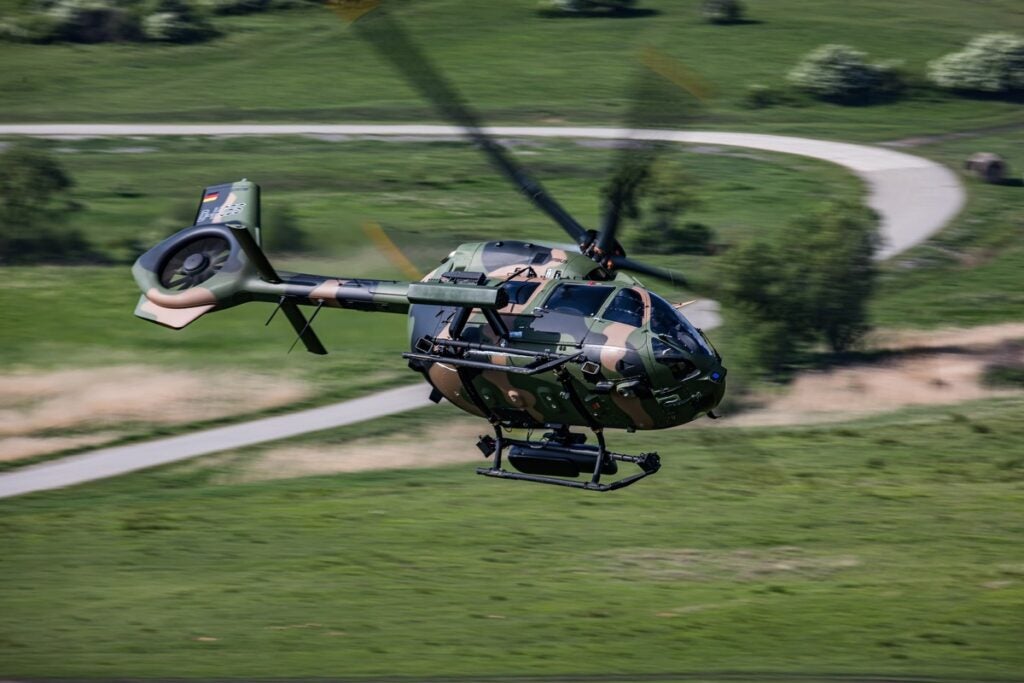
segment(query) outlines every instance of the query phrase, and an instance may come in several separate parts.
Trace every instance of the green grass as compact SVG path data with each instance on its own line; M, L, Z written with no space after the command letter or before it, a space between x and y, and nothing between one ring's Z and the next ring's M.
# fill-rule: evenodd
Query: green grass
M607 497L483 479L468 466L222 485L271 445L0 504L0 674L23 677L285 677L707 673L841 673L1013 679L1024 669L1024 550L1023 401L1008 399L939 410L911 410L849 425L761 430L693 429L614 437L620 450L660 449L666 465L657 477ZM912 73L980 31L1024 29L1024 9L1011 0L751 2L752 25L719 28L697 22L695 2L646 1L660 16L630 20L539 19L532 0L475 4L436 0L420 2L405 23L492 122L619 123L638 46L650 43L701 73L715 91L698 126L871 141L1024 122L1019 104L952 97L919 89L893 105L853 108L807 102L752 111L738 105L747 84L775 84L802 53L823 42L848 42L880 59L904 59ZM358 224L377 219L422 268L460 241L501 236L550 239L557 234L462 144L180 139L60 142L86 208L73 222L110 252L123 255L125 237L152 243L179 227L166 217L207 183L246 175L263 184L265 205L289 201L322 250L316 258L277 260L277 265L342 275L395 276L364 244ZM416 121L436 118L418 98L324 12L310 10L221 20L227 36L202 47L0 45L0 121ZM259 330L269 307L239 307L175 333L132 319L136 287L123 267L0 268L0 369L136 364L281 372L314 382L320 403L412 377L397 358L406 345L404 317L345 312L317 318L331 355L283 354L293 336L282 320ZM971 184L968 211L934 241L890 263L872 313L878 324L927 326L1021 319L1021 187ZM862 187L837 167L787 156L679 153L678 160L697 175L704 205L695 215L733 242L776 230L824 196L857 197ZM542 180L584 222L593 223L610 155L562 141L520 149ZM460 415L448 406L296 440L314 447L343 449L357 435L413 432ZM990 147L1024 169L1020 136L1014 132L941 142L911 150L956 166L971 151ZM116 153L128 146L154 147L149 154ZM682 268L706 279L699 258Z
M535 0L480 3L469 8L453 0L429 0L399 13L411 33L492 122L621 122L640 47L650 44L699 74L713 92L699 125L866 140L1022 122L1019 105L1010 102L980 101L918 89L897 104L868 107L844 107L807 101L755 111L742 108L742 95L749 84L783 85L785 74L806 51L826 42L847 42L881 60L902 60L910 73L921 75L928 61L961 47L972 35L990 30L1024 30L1024 15L1017 0L992 0L983 4L966 0L908 0L904 2L821 0L811 9L801 0L777 0L750 6L751 24L715 27L699 20L695 1L648 0L642 5L660 12L655 16L627 19L550 19L537 16ZM0 95L5 103L0 119L8 121L423 121L437 117L401 80L327 10L311 9L218 19L225 37L197 46L123 45L1 45Z
M327 677L369 675L618 674L769 672L1016 678L1023 666L1021 611L1024 607L1024 464L1016 447L1024 437L1020 398L958 407L955 411L912 411L847 426L763 430L688 429L616 438L615 445L630 450L660 448L666 465L656 477L625 491L603 496L475 477L470 466L222 485L213 482L245 460L198 461L67 490L0 502L0 640L4 675L32 677ZM411 430L455 415L451 407L382 420L375 432ZM360 431L351 428L328 439L335 447Z
M878 325L895 327L908 326L927 327L947 325L966 326L1024 318L1024 291L1021 286L1024 269L1024 187L1019 183L1024 169L1024 136L1009 133L945 141L916 147L910 151L959 169L971 153L978 151L996 151L1008 161L1013 177L1008 184L992 185L964 176L964 182L968 191L968 203L963 213L940 233L924 244L891 260L883 277L879 295L872 303L872 317Z
M87 206L72 224L108 250L129 237L152 244L181 226L168 219L181 204L192 206L202 185L246 176L262 184L264 209L287 203L294 207L302 226L317 245L316 254L340 261L339 267L356 269L357 276L390 271L387 263L378 257L367 259L363 221L380 221L425 272L460 242L508 237L526 239L569 240L561 230L531 206L466 142L331 142L287 137L225 140L191 139L154 139L139 143L111 140L48 144L78 183L74 196ZM704 146L668 150L661 160L684 168L700 205L685 217L712 225L725 244L777 229L825 199L858 200L864 192L861 183L845 170L829 163L787 155ZM566 141L523 140L517 147L521 160L583 224L599 224L599 189L609 180L616 153ZM686 265L700 266L703 259L690 259Z

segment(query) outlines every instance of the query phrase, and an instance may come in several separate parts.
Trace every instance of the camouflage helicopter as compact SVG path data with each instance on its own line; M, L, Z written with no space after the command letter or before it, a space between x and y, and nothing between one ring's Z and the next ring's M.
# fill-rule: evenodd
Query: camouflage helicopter
M640 283L630 272L685 285L683 276L630 259L616 237L624 208L636 188L636 173L618 173L607 196L600 230L585 229L483 129L477 118L388 14L363 35L451 120L456 121L496 167L540 210L571 236L572 245L503 239L460 245L420 281L388 281L278 272L261 250L260 189L248 179L204 188L193 223L140 256L132 270L141 291L136 316L178 330L204 314L252 301L276 303L271 319L280 309L310 353L327 353L310 324L323 307L408 314L411 349L402 356L430 384L432 401L448 400L461 410L489 421L494 435L481 436L477 445L491 463L478 474L601 491L620 489L660 470L658 453L630 455L609 451L603 434L606 429L642 430L670 428L706 415L711 418L725 391L726 368L711 342L672 304ZM618 474L618 463L634 463L640 471L609 483L601 476ZM508 437L507 429L530 429L524 439ZM589 429L597 443L588 444L586 434L571 428ZM299 306L316 307L308 320ZM532 430L549 430L536 440ZM503 469L503 455L515 471Z

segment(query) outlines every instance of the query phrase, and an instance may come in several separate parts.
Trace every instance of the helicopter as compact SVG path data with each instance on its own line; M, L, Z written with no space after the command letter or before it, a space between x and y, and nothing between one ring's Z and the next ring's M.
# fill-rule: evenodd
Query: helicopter
M713 417L725 393L727 372L720 355L703 331L692 325L679 308L643 285L631 272L686 286L684 276L628 258L616 235L639 180L635 154L616 175L607 194L600 229L588 229L575 220L481 125L480 120L389 14L373 2L337 0L343 17L359 27L369 11L378 14L363 32L370 44L474 143L492 163L528 200L572 238L570 243L500 239L459 245L420 281L373 280L276 271L261 248L260 186L248 179L205 187L192 224L143 253L132 266L133 277L142 291L135 316L177 330L206 314L253 301L276 304L268 322L281 311L309 353L327 353L311 324L324 307L408 315L410 350L401 356L431 386L431 401L447 400L461 410L488 421L494 434L481 436L476 445L489 461L477 474L597 491L616 490L658 472L662 464L658 453L625 454L608 450L604 430L655 430L681 425L703 416ZM601 478L619 474L619 464L634 464L639 471L610 482ZM507 430L527 430L527 438L511 438ZM299 306L315 307L308 319ZM535 440L533 430L549 430ZM597 443L587 443L588 431Z

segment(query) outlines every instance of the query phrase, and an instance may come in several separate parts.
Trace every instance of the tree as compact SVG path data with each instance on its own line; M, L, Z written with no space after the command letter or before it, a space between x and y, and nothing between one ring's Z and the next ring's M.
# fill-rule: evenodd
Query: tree
M47 14L54 23L52 39L72 42L93 43L135 39L139 34L137 17L125 7L112 0L59 0L48 9Z
M711 23L720 24L731 24L743 22L745 8L741 0L703 0L701 4L701 13L705 20Z
M264 247L269 251L281 253L295 253L309 250L308 236L300 227L294 210L291 205L282 203L272 206L267 212L267 217L261 229Z
M868 331L867 305L875 287L876 271L873 255L879 243L875 216L865 208L851 203L837 203L826 206L807 217L796 221L774 242L758 241L737 247L727 256L722 281L722 296L735 312L745 334L749 337L750 355L758 366L775 374L794 362L811 343L824 342L835 352L846 351Z
M963 50L946 55L929 63L929 78L939 87L958 90L1001 94L1024 92L1024 38L1008 33L990 33L975 37Z
M185 0L154 0L147 5L148 13L142 23L142 33L148 40L178 43L190 43L199 42L216 35L216 31L206 18L202 12Z
M641 154L622 166L619 172L601 191L607 202L616 189L626 188L622 209L623 218L637 222L636 230L630 240L632 244L651 252L665 254L682 253L709 254L713 247L714 232L706 225L694 222L681 223L682 216L700 203L692 189L694 179L676 164L660 159L648 165L647 155Z
M64 229L65 218L77 207L65 194L73 185L72 179L53 157L35 146L19 144L0 153L0 264L80 261L98 258L81 233Z
M868 330L867 304L874 291L877 273L874 255L881 242L877 229L877 220L869 210L853 203L837 203L799 220L794 225L793 238L797 242L792 246L801 260L798 271L805 290L809 316L807 322L815 336L820 335L834 352L844 352L854 345Z
M893 64L869 63L866 54L845 45L827 44L812 50L789 72L788 79L791 84L817 98L844 104L865 104L894 96L902 87L902 79Z

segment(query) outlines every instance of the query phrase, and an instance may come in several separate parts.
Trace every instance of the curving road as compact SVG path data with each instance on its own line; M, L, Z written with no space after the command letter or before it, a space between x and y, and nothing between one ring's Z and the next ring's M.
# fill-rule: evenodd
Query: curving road
M581 139L629 139L740 147L804 156L835 163L855 173L869 188L868 205L879 213L884 244L876 258L885 260L925 240L958 215L967 197L955 173L936 162L893 150L871 146L784 136L721 132L562 127L492 127L486 132L499 137L551 137ZM388 391L324 407L166 439L93 451L0 475L0 498L77 484L207 454L354 423L430 405L425 384ZM344 137L460 138L462 130L451 126L429 125L270 124L0 124L0 136L25 136L59 138L175 136L263 136L294 135ZM699 326L711 328L720 322L715 301L701 300L685 311Z

